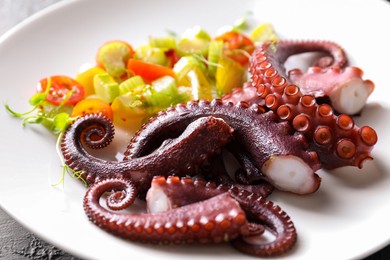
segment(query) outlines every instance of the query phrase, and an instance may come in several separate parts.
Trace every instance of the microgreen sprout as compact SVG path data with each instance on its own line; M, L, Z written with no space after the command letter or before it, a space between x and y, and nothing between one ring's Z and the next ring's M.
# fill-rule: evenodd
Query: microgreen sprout
M80 179L83 183L85 187L87 187L87 183L82 176L82 174L85 172L82 170L76 171L70 168L68 165L64 164L60 167L62 167L62 171L61 178L57 183L51 185L53 186L57 186L61 184L64 185L65 181L65 175L67 172L69 176L73 179Z
M56 183L51 186L57 186L61 184L64 185L66 172L72 179L80 179L83 183L86 187L87 186L87 182L86 181L82 176L82 174L86 171L82 170L77 171L72 169L67 165L65 163L62 154L60 150L60 145L64 132L61 132L58 137L57 139L56 146L56 150L59 157L61 161L62 167L61 165L62 169L61 179Z
M47 80L47 87L45 92L36 93L30 98L29 102L33 107L32 109L24 113L18 113L11 109L8 104L5 104L5 109L13 116L17 118L21 118L23 128L27 124L40 124L46 127L53 133L58 136L57 143L57 147L58 149L62 137L69 124L74 118L70 117L69 113L63 111L65 104L69 99L73 93L72 91L67 92L66 96L59 105L55 106L49 103L46 99L52 85L50 76ZM57 149L57 152L62 162L62 177L59 182L52 186L56 186L64 182L65 173L68 173L71 178L79 179L86 185L87 185L86 181L82 177L83 171L75 171L65 164L59 150Z

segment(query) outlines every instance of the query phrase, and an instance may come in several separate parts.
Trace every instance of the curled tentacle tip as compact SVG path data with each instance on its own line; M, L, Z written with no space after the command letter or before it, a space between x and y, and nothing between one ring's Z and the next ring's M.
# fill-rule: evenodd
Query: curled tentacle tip
M264 234L265 230L266 230L264 226L264 225L258 223L250 222L248 224L248 230L249 232L248 237L251 236L260 236L260 235Z
M110 119L100 113L98 114L88 114L77 119L71 124L67 131L74 131L79 133L80 137L83 141L85 145L92 149L100 149L105 147L109 145L113 138L115 131L113 124ZM67 141L64 137L61 147L65 150L67 145L66 143Z
M126 208L133 203L136 197L135 189L132 185L132 187L126 189L126 191L118 191L114 192L107 197L107 202L106 200L107 207L111 209L112 210L121 210Z
M361 158L357 159L357 165L359 169L362 169L365 163L366 163L373 160L373 157L369 156L370 155L361 156L364 158Z
M97 181L92 185L88 189L84 199L85 203L88 200L94 200L98 201L101 195L106 192L113 191L107 198L106 205L107 203L107 207L113 210L121 210L126 208L133 203L136 197L137 193L136 189L132 181L121 178L111 178L106 180Z

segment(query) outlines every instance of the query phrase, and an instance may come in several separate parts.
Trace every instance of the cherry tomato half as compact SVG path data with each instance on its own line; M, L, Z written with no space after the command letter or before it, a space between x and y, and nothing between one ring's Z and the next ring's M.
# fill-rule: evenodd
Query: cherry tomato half
M134 59L129 59L127 66L127 68L130 72L140 76L148 83L149 83L158 78L165 76L170 76L174 77L175 75L174 71L170 68L155 64Z
M75 80L67 76L61 76L50 76L51 82L50 89L48 94L46 98L47 101L55 105L58 105L62 103L68 92L72 92L71 97L64 103L67 105L73 105L82 100L85 94L85 91L82 85L81 85ZM45 78L38 83L37 87L37 91L42 93L46 91L48 80L49 79Z
M84 115L93 113L96 114L100 113L104 115L112 121L113 119L113 112L110 105L102 100L100 99L95 98L91 98L89 99L85 99L76 104L74 108L73 109L71 116L73 117L80 116L84 116Z
M255 48L253 41L242 33L231 31L229 31L217 37L216 36L216 40L224 41L224 51L225 55L234 60L238 62L244 66L248 64L249 60L248 55L252 54Z
M103 68L108 74L115 78L124 80L127 79L127 75L126 66L128 60L134 56L134 51L131 45L124 41L118 40L113 40L105 43L99 48L96 56L96 60L99 67Z

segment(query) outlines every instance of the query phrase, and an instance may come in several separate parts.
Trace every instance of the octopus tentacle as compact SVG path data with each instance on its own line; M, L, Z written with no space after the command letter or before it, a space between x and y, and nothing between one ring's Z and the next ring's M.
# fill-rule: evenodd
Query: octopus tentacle
M310 52L321 52L325 54L325 57L321 57L315 60L313 66L323 68L338 67L342 68L346 66L348 62L346 54L344 50L341 46L336 43L331 41L309 40L281 40L277 42L266 43L273 52L278 54L273 56L270 61L271 63L278 64L277 66L271 66L267 63L262 64L264 68L267 67L268 72L265 74L266 78L270 80L279 74L286 78L287 74L283 74L285 70L283 65L287 60L290 57L294 55L299 54Z
M206 168L202 174L202 177L210 181L220 184L237 187L239 189L246 190L250 192L255 193L264 197L268 196L274 191L274 186L268 182L264 180L265 178L259 170L248 160L248 164L251 163L251 170L248 175L248 171L241 168L237 169L233 180L230 176L226 169L223 156L221 155L216 156L209 167ZM253 180L249 180L247 176L253 176Z
M252 81L256 83L257 91L261 98L256 98L256 90L248 87L246 83L242 89L235 89L232 94L227 95L222 99L234 102L241 100L264 105L264 99L270 92L274 93L283 94L284 88L288 85L298 85L303 95L312 95L317 99L318 103L328 103L332 105L337 112L352 115L358 114L365 105L368 98L376 87L372 81L363 79L363 71L356 67L346 67L347 59L345 52L338 44L328 41L304 41L282 40L276 43L266 43L262 46L260 51L263 55L256 55L256 59L251 61L252 65L263 71L261 75L252 74ZM306 74L297 68L287 71L284 64L290 56L306 52L312 52L315 51L321 51L329 56L319 58L315 61L314 65L308 68ZM268 103L275 99L269 98ZM268 83L271 87L265 87Z
M318 67L310 67L306 73L304 73L300 70L296 69L289 71L288 76L292 83L301 86L302 94L313 94L320 102L320 98L328 97L331 104L336 111L350 115L354 115L360 112L365 105L368 98L374 90L375 86L371 80L362 80L363 71L356 67L348 67L344 70L342 70L338 67L333 67L325 70Z
M246 213L250 221L259 222L270 229L275 235L275 239L267 243L257 242L254 236L242 236L232 241L232 245L238 250L248 254L265 256L278 255L284 253L292 248L296 242L297 238L297 235L295 227L289 216L278 206L267 200L254 194L250 194L233 189L231 190L230 195L239 202L240 205Z
M84 170L83 176L89 184L91 184L102 179L117 177L125 177L132 180L141 194L149 188L150 182L153 176L164 173L168 175L176 174L180 175L189 174L194 174L199 164L206 161L211 157L218 153L223 146L232 138L232 133L233 129L222 120L212 117L201 117L188 124L177 138L167 140L157 149L151 153L142 157L120 162L116 161L107 161L90 155L82 145L81 136L86 135L85 131L94 131L94 128L97 123L106 124L105 118L95 115L91 115L77 120L70 126L64 135L61 145L62 152L67 165L76 170ZM210 141L201 146L196 145L206 139Z
M106 202L108 208L112 210L118 210L116 211L122 210L132 205L136 198L137 190L136 192L136 188L134 185L131 181L125 182L118 181L112 180L112 182L111 186L116 186L112 188L112 193L107 197ZM102 188L102 186L98 186L98 188Z
M347 58L343 49L335 43L322 41L298 41L284 40L277 43L266 43L261 48L266 56L257 57L259 61L263 62L263 66L258 66L266 69L261 77L263 82L275 85L280 90L280 81L287 85L293 84L300 86L300 91L304 94L313 95L320 103L328 100L335 110L341 113L352 115L357 114L364 106L368 98L374 89L374 84L371 80L362 80L363 71L356 67L350 67L344 68L347 62ZM303 73L300 69L294 69L287 72L284 64L289 56L299 53L308 52L311 51L326 51L334 62L325 63L320 57L315 67L309 67L307 73Z
M256 50L253 55L253 61L250 67L250 72L252 76L252 87L257 90L260 97L264 98L266 106L277 113L282 120L287 120L291 122L295 130L303 134L308 138L311 149L318 152L323 167L329 169L349 165L361 168L364 161L371 159L370 153L377 140L377 136L375 130L367 126L360 128L355 125L353 119L346 115L336 115L332 107L326 104L319 105L311 95L304 95L299 87L294 85L289 84L289 80L284 74L284 70L280 70L280 64L277 57L279 48L276 51L269 46L265 46ZM272 79L266 77L266 71L269 69L273 69L278 72ZM364 129L364 136L362 129ZM325 126L329 127L324 129Z
M276 115L271 112L264 113L263 109L256 105L252 106L245 102L235 105L218 100L210 101L190 102L186 105L182 104L162 112L142 128L132 139L125 154L127 160L132 160L149 153L157 148L164 139L174 137L194 119L205 116L214 116L222 119L234 129L234 141L245 150L254 166L260 169L267 181L283 190L304 194L316 191L320 183L319 177L314 173L319 167L319 162L316 153L306 151L308 145L302 136L294 135L290 126L285 123L279 123ZM287 163L293 163L293 167L289 167ZM280 167L274 166L277 161ZM291 182L285 181L291 178Z
M176 244L197 242L200 243L218 243L233 239L241 235L251 234L245 214L237 202L226 193L215 196L205 201L195 203L163 212L136 214L124 214L112 212L104 208L99 204L99 200L105 192L125 186L131 185L131 181L119 178L120 179L107 179L92 185L88 189L84 199L84 209L87 215L94 224L109 232L127 239L148 243Z
M248 254L264 256L267 255L275 255L283 253L289 250L295 243L297 239L296 230L293 223L287 214L271 202L262 197L250 192L233 187L229 187L225 185L216 186L215 184L198 179L194 180L190 178L181 178L171 176L166 179L163 177L154 177L150 190L147 195L148 209L151 212L162 212L207 199L214 196L228 192L230 196L239 202L240 206L246 213L248 219L256 228L247 235L242 235L238 238L232 241L233 246L239 250ZM262 233L257 230L259 224L274 232L276 238L272 241L267 243L256 241L255 237Z

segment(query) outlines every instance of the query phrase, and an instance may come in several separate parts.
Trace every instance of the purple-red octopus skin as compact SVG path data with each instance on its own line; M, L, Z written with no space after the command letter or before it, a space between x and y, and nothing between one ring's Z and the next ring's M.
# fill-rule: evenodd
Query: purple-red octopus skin
M149 187L153 176L164 173L167 175L177 175L196 174L197 167L211 157L219 152L221 148L232 138L233 129L222 120L211 116L199 118L194 120L175 138L167 140L157 149L149 154L142 157L124 161L107 161L93 156L84 148L83 143L89 147L98 148L103 147L108 145L112 139L114 133L112 123L107 119L100 115L88 115L78 119L69 127L65 133L61 143L61 150L67 165L75 171L82 171L81 176L90 184L107 178L120 177L131 179L136 186L139 193L145 193ZM202 142L204 145L197 145ZM209 143L204 141L209 139Z
M265 44L254 52L250 65L251 82L246 83L242 90L235 90L223 100L195 101L171 107L155 116L137 132L128 145L123 161L107 161L92 156L84 146L94 149L104 148L111 142L114 132L113 124L102 115L88 115L73 122L64 134L61 143L61 150L66 163L71 169L81 172L89 187L84 198L84 209L89 219L98 226L109 232L127 239L156 244L207 243L219 243L229 241L238 251L257 256L272 256L284 253L293 247L297 239L296 229L288 215L279 207L264 198L275 188L300 194L314 193L319 187L321 178L314 172L321 167L332 168L348 165L361 167L364 160L371 159L370 153L377 140L377 135L371 127L357 127L351 117L343 114L337 116L330 104L317 104L317 97L296 86L310 80L324 82L323 77L327 72L334 79L361 78L362 72L354 67L341 72L348 62L345 53L337 44L329 42L281 42L273 44ZM324 51L328 56L317 59L308 76L304 76L298 69L287 73L283 64L291 55L309 51ZM227 175L221 157L222 149L229 150L241 165L234 178ZM131 206L137 196L142 197L146 195L148 213L137 214L117 212ZM206 173L205 178L218 180L226 185L218 185L198 179L178 177L188 175L193 176ZM265 243L256 238L261 237L266 229L276 236L273 241ZM108 209L100 205L100 198L107 192L111 192L106 201ZM372 92L373 84L367 81L368 87ZM322 91L324 95L331 95L332 91ZM287 181L289 176L299 176ZM292 84L291 79L301 83ZM320 93L321 85L315 91Z
M84 199L84 210L91 221L98 226L109 232L127 239L148 243L163 244L202 243L212 243L231 242L236 249L245 253L258 256L278 255L284 253L293 247L297 239L296 229L287 214L271 202L255 194L240 190L235 187L220 186L200 180L194 181L190 178L180 178L176 176L171 176L167 178L163 177L154 177L147 198L148 208L154 208L153 212L137 214L133 213L114 212L104 208L99 202L105 192L126 193L121 197L126 198L126 205L130 206L135 198L135 187L131 181L122 178L106 179L91 185L88 189ZM274 241L264 243L261 239L256 242L255 236L262 236L264 230L264 226L276 235ZM161 200L166 200L162 207L157 204L162 204ZM119 200L117 204L121 204Z
M205 243L219 243L232 240L242 235L246 235L250 233L247 220L244 212L240 207L237 201L232 198L227 192L203 201L180 207L164 212L136 214L113 212L106 209L99 204L100 199L104 193L113 190L117 192L126 187L133 185L131 181L120 178L117 179L105 179L90 186L84 198L84 209L87 215L92 222L103 229L118 236L128 239L148 243L160 244Z
M295 135L288 123L278 122L277 115L271 111L266 113L257 105L251 106L244 102L235 105L219 100L212 101L191 101L187 105L181 104L163 111L142 128L139 132L135 134L127 149L125 160L131 160L148 154L157 148L165 139L174 137L196 118L207 116L214 116L222 119L234 130L232 142L239 146L246 154L248 158L254 166L261 171L261 175L256 178L264 179L279 189L301 194L311 193L317 190L320 184L320 178L314 172L320 167L316 152L306 152L308 147L305 138L301 135ZM280 168L275 168L278 162L290 160L300 169L292 168L279 162ZM300 182L289 182L285 180L293 175Z
M226 103L220 100L213 100L212 102L204 101L197 102L193 100L186 105L182 104L168 109L160 113L135 134L129 144L123 162L107 161L94 157L87 152L82 143L98 148L107 145L112 138L113 126L98 115L90 115L76 120L65 133L61 143L61 149L67 165L75 171L82 171L82 177L89 183L93 183L99 180L112 177L122 177L130 179L136 184L140 197L146 192L153 176L163 173L167 176L172 175L196 175L198 168L210 158L218 153L229 141L233 141L244 150L254 167L261 170L261 175L257 178L266 180L278 189L300 194L314 193L320 187L320 178L315 172L319 167L319 161L316 153L307 151L308 146L304 136L296 135L288 123L278 121L276 114L270 111L266 113L258 106L250 107L245 101L235 106L231 103ZM289 182L288 177L294 181Z
M303 94L300 87L289 83L289 79L285 73L282 62L290 53L286 51L287 47L279 49L279 45L266 44L254 51L249 69L251 76L252 86L256 91L259 97L264 100L265 106L269 109L277 113L280 119L286 121L290 122L296 131L303 134L308 140L312 150L317 152L323 167L329 169L345 166L356 166L361 168L364 161L373 159L370 154L377 141L377 135L374 129L368 126L358 127L350 116L344 114L336 115L333 108L327 104L318 104L314 96ZM340 63L339 59L334 60ZM284 45L288 46L288 41Z
M245 211L248 221L254 225L261 225L276 235L273 241L265 242L260 240L257 236L258 229L255 230L256 234L250 233L246 235L242 235L238 238L233 240L232 243L237 249L248 254L261 256L276 255L284 253L293 247L297 238L296 230L289 216L276 205L262 197L247 191L239 189L233 186L219 185L199 179L183 178L179 178L175 176L169 176L168 178L160 177L155 177L149 190L147 196L147 200L148 210L153 212L169 210L175 208L205 200L223 193L228 192L230 196L239 202L241 208Z

